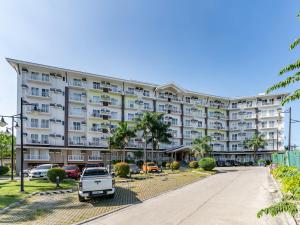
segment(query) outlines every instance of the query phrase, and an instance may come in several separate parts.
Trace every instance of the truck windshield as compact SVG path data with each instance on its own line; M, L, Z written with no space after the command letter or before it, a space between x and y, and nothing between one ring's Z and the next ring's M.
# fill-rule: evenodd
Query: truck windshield
M85 171L83 176L99 176L108 175L108 174L107 170L103 169L90 169Z

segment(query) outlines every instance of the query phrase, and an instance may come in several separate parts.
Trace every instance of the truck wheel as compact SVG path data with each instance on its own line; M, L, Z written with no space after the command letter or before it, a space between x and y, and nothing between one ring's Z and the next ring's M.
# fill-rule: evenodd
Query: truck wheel
M111 199L114 198L115 193L111 194L109 194L108 197L109 198Z
M80 202L85 202L86 201L84 197L83 197L78 194L79 203Z

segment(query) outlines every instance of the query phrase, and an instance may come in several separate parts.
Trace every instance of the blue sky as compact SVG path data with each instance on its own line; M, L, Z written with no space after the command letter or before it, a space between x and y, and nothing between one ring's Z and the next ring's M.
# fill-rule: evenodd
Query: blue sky
M16 74L4 59L7 57L100 74L163 84L173 82L187 89L223 96L240 96L253 95L264 92L269 86L279 80L278 71L284 66L300 58L299 49L289 52L289 44L300 35L300 21L296 17L300 7L297 1L267 0L242 1L238 0L202 0L188 1L166 0L90 1L65 1L61 0L41 1L9 1L1 0L0 8L0 114L11 114L16 112ZM300 124L294 124L292 142L300 145ZM300 119L300 101L292 104L294 119Z

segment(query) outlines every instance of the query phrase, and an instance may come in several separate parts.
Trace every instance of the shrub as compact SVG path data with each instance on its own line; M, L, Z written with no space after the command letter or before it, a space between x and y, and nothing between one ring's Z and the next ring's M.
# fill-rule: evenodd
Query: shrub
M61 168L51 168L53 169L49 169L47 173L48 180L49 180L54 183L56 182L56 178L57 176L59 177L59 181L63 181L66 177L66 172Z
M207 158L202 158L199 162L199 166L205 170L208 171L210 171L214 169L216 165L216 162L214 158L206 157Z
M171 164L170 162L167 162L165 166L165 167L169 169Z
M5 166L0 166L0 175L4 175L9 171L9 167Z
M130 159L126 159L125 162L129 164L134 164L136 162L134 160Z
M164 161L160 164L164 167L166 167L167 162L165 161Z
M172 161L174 162L170 163L170 168L174 170L178 170L180 167L180 163L176 161Z
M120 160L112 160L112 164L114 165L122 161Z
M281 179L285 177L288 177L296 175L298 173L298 169L295 167L284 166L280 166L272 170L272 172L273 176L277 179Z
M287 176L283 178L282 177L281 183L282 181L282 191L286 193L290 192L290 193L294 194L295 192L299 190L300 184L300 174L298 171L298 173L291 176Z
M129 175L130 170L129 165L127 163L121 162L116 164L115 163L114 167L116 175L120 177L127 177L128 173Z
M189 164L190 169L191 168L195 168L194 169L199 167L199 165L197 161L191 161Z

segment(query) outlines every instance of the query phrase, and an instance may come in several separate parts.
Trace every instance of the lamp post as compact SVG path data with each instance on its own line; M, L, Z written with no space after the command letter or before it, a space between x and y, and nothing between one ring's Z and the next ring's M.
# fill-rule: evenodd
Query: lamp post
M144 132L144 143L145 141L144 150L144 163L146 171L145 171L147 175L148 170L147 172L147 138L148 132L151 130L148 128L146 128Z

